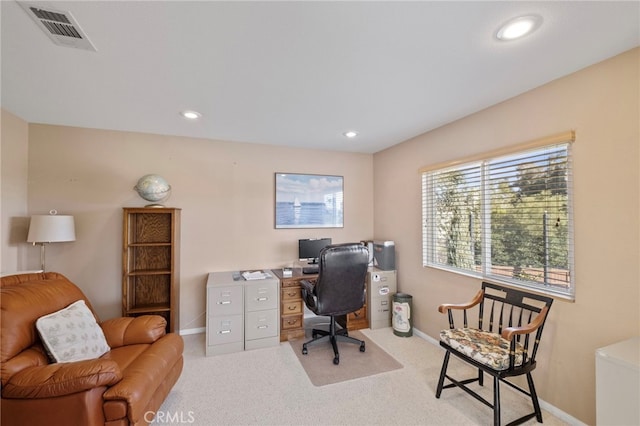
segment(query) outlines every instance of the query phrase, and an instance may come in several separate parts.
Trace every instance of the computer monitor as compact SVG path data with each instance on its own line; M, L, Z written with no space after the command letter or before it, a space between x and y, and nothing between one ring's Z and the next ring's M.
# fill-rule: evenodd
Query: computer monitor
M310 263L314 264L318 262L319 255L321 250L332 243L331 238L319 238L317 239L299 239L299 260L306 260Z

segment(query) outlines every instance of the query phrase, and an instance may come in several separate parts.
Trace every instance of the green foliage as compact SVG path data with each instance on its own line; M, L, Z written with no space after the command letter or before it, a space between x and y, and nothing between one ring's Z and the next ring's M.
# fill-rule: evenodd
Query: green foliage
M438 258L447 258L440 260L445 264L471 270L475 263L476 240L472 236L481 234L472 231L474 221L469 218L478 217L479 205L479 198L476 189L469 189L464 175L460 172L453 172L448 174L447 179L440 181L439 191L437 196L438 226L438 234L446 241L440 245L441 249ZM464 190L460 190L462 186L466 186Z
M523 196L519 194L514 195L517 200L500 204L493 202L491 219L492 229L492 265L507 265L517 267L525 267L542 268L546 266L552 268L568 268L568 247L567 240L568 236L567 195L549 195L549 191L543 191L533 195ZM547 230L546 234L547 240L545 245L545 219Z
M550 269L568 270L568 203L566 165L563 158L549 157L546 161L518 166L516 176L493 182L489 188L491 202L490 223L491 266L506 271L514 277L532 281L545 282L543 271ZM477 175L470 179L472 172L450 171L438 176L436 200L438 231L438 241L437 262L472 271L482 262L482 245L480 191Z

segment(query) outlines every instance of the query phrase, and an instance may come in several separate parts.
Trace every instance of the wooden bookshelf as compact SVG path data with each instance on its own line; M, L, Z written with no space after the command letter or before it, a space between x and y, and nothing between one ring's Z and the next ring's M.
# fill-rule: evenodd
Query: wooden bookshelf
M144 208L123 208L123 257L122 310L123 316L136 316L152 314L163 316L167 321L167 332L179 332L179 284L180 208L146 207Z

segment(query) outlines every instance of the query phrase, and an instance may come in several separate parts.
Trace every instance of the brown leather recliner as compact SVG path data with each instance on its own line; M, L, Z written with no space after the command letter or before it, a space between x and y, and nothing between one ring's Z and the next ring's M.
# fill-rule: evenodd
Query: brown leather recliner
M180 375L183 367L183 340L178 334L165 332L166 320L160 316L151 315L110 319L101 323L94 313L111 350L97 359L71 362L51 363L34 324L38 318L60 310L79 300L84 300L89 309L93 310L82 291L61 274L50 272L15 275L3 277L0 284L0 332L1 422L2 426L19 425L145 425L151 421Z

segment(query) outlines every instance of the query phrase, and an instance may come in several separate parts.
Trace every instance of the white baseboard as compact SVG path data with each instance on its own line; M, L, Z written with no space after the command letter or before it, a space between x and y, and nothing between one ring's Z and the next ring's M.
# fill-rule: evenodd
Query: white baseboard
M567 423L570 425L581 426L587 426L586 424L577 419L565 412L554 406L539 398L538 398L541 408L550 413L554 416ZM415 328L414 327L413 333L417 336L439 347L439 341L426 334ZM514 392L516 391L506 387Z
M180 330L179 333L181 335L188 335L195 334L204 333L206 332L206 328L204 327L197 327L199 328L184 329Z
M416 336L420 337L425 340L437 346L439 346L439 342L430 336L415 328L413 328L413 332Z

